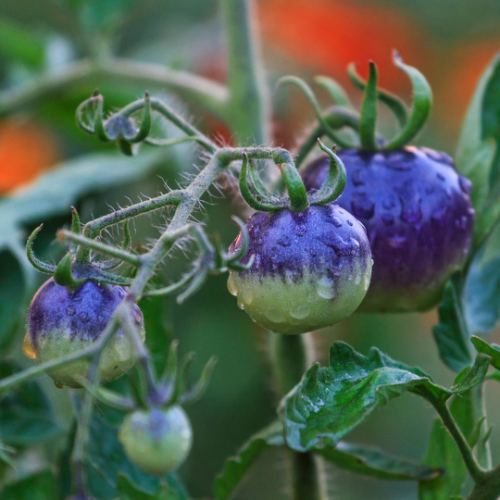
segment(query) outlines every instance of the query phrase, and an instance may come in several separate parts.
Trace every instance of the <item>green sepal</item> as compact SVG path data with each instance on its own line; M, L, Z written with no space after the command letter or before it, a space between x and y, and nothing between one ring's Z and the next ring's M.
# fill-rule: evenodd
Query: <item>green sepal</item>
M343 148L353 149L356 145L346 140L345 140L336 133L330 126L325 119L315 96L312 90L308 85L308 84L298 77L290 76L284 76L277 83L277 87L283 84L289 83L298 86L303 91L310 103L314 111L316 117L324 132L334 143Z
M75 113L75 117L77 125L80 129L86 133L93 135L95 132L94 128L86 123L86 114L90 106L94 107L93 106L99 93L98 89L96 89L93 94L90 98L82 102L77 108Z
M52 275L56 270L56 266L48 264L38 259L35 255L33 249L33 243L39 233L43 229L43 224L40 224L31 234L28 239L26 249L27 254L27 258L34 268L43 273Z
M393 58L395 65L409 76L413 86L413 103L410 117L406 125L400 133L383 148L388 150L401 148L413 139L419 132L426 122L432 108L433 98L432 90L426 79L421 72L414 68L405 64L397 52L393 51Z
M290 204L289 209L294 212L302 212L308 208L310 204L308 199L307 192L301 177L294 165L290 163L283 163L280 167L285 186L290 199Z
M314 78L315 83L324 88L328 93L335 105L346 108L353 109L352 101L351 102L347 93L339 83L331 78L326 76L319 75Z
M132 143L128 140L122 139L118 139L117 144L124 155L129 156L133 156L135 152L135 149Z
M108 142L109 140L105 128L103 112L104 101L103 96L99 95L95 97L93 102L95 107L94 116L94 132L97 137L103 142Z
M185 405L193 403L197 401L202 397L206 390L210 381L213 371L217 362L217 358L213 355L206 364L203 369L198 381L194 386L189 389L184 391L178 399L179 404Z
M399 98L393 94L385 90L379 88L377 91L377 99L387 107L394 115L401 127L404 127L408 121L408 111L404 102ZM365 91L367 84L356 71L356 65L353 63L348 66L348 74L355 86L361 91Z
M76 374L75 378L95 399L109 407L121 412L133 412L136 408L135 401L130 397L123 396L115 392L100 386L95 385L90 383L87 378Z
M338 199L344 190L347 178L345 167L341 159L335 154L335 146L333 150L328 149L318 138L318 145L329 157L329 170L325 181L319 190L310 197L311 204L318 205L322 205L333 202Z
M135 143L141 142L146 139L149 134L151 130L152 122L151 106L150 97L149 93L146 90L144 100L144 108L141 122L138 130L136 135L130 139L130 142Z
M239 184L240 192L243 198L248 205L252 208L258 211L267 212L275 211L280 208L275 206L268 203L264 203L257 201L250 191L247 181L247 170L249 161L247 153L243 153L243 159L239 177Z
M64 286L70 290L74 290L84 284L86 280L81 280L73 278L72 271L73 257L71 253L66 253L57 266L54 273L53 277L55 282L60 286Z
M375 135L377 115L377 85L378 75L376 66L373 61L370 61L369 66L369 77L365 88L365 92L362 105L359 128L359 134L362 149L368 151L378 150L376 142Z

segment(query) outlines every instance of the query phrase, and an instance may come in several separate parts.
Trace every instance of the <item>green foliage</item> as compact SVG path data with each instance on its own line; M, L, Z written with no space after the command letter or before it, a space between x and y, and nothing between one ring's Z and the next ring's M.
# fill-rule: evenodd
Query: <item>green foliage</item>
M441 359L448 367L456 372L459 372L472 363L472 356L470 352L469 341L469 334L462 306L460 282L461 278L459 274L455 274L446 286L443 298L438 310L439 314L439 323L434 327L433 332L439 351Z
M483 340L478 337L474 336L471 339L472 342L477 351L486 355L491 358L491 365L500 371L500 346L493 344L489 344Z
M325 448L314 451L327 460L341 468L359 474L385 480L402 481L430 481L438 477L442 474L442 469L431 466L417 464L408 460L394 457L389 455L381 449L339 442L335 448Z
M61 498L53 471L45 470L28 476L12 484L7 485L2 492L2 500L60 500Z
M429 466L442 468L444 474L435 480L428 482L419 483L419 500L447 500L451 497L460 495L464 486L467 476L467 472L461 455L456 444L439 418L436 418L433 423L427 452L424 458L424 463ZM455 396L450 406L451 413L456 418L460 429L468 440L472 437L474 423L471 417L473 403L470 394Z
M472 199L476 213L476 241L480 241L488 234L498 218L499 201L497 201L500 176L500 150L499 146L500 138L500 56L496 55L483 74L478 84L463 124L456 154L457 169L463 175L469 178L473 185Z
M0 401L0 438L7 444L18 446L34 445L51 438L63 430L57 420L50 401L45 394L39 382L31 381L14 389L3 395ZM16 364L3 360L0 366L0 378L4 378L21 370Z
M446 389L433 383L429 376L417 368L408 366L393 360L375 348L371 348L368 358L356 352L348 345L342 342L335 342L330 348L330 367L321 368L317 363L307 371L302 380L280 403L279 414L284 425L286 442L292 449L303 451L334 446L343 437L358 425L376 408L384 405L390 400L406 392L410 392L428 398L432 398L444 402L454 394L463 392L477 385L484 379L489 363L489 357L479 355L473 367L464 369L457 377L455 384L451 389Z
M246 474L248 470L262 451L273 446L284 446L283 434L283 430L281 422L275 422L265 429L252 437L239 451L237 455L228 459L225 464L222 472L217 478L214 487L214 496L216 500L226 500L230 498L234 491Z
M464 310L467 322L471 333L475 334L488 333L495 328L500 318L500 256L495 256L489 259L485 257L484 252L480 252L471 264L467 279L464 295Z
M0 18L0 54L6 58L16 62L20 62L33 67L39 67L43 65L45 57L45 50L42 41L31 34L26 30L14 24L8 20Z

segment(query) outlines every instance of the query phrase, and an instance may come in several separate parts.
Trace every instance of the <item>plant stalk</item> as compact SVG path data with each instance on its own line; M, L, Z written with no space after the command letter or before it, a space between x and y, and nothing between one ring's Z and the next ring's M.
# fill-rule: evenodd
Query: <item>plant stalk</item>
M265 79L264 67L256 34L256 23L254 17L254 0L220 0L226 33L229 100L226 112L231 129L237 136L237 142L243 145L261 145L270 143L270 100L268 88Z
M276 392L279 399L286 395L293 387L299 383L303 375L313 362L313 351L311 334L297 335L286 335L278 334L268 331L268 348L276 386ZM315 457L312 452L302 453L289 450L291 479L292 500L327 500L326 480L322 464L319 457Z

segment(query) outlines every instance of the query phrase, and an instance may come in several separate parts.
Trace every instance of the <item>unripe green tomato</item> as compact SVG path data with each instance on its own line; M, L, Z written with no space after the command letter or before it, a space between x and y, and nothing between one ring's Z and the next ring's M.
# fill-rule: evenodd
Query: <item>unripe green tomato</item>
M23 350L26 356L42 363L72 354L93 345L103 332L116 309L126 295L124 287L96 283L89 280L73 291L56 284L52 277L38 290L29 307L27 318L27 330L23 345ZM99 364L100 381L104 383L114 380L124 374L134 365L136 358L135 349L128 337L120 329L109 342L101 354ZM48 370L48 374L58 387L81 388L78 377L86 377L90 364L90 359L80 359L67 365ZM143 316L138 306L134 305L132 311L134 321L144 339L145 334Z
M126 416L119 430L118 436L128 458L144 472L148 474L161 477L175 470L186 460L192 445L192 430L190 422L184 410L179 406L175 405L166 409L155 408L147 410L138 410Z

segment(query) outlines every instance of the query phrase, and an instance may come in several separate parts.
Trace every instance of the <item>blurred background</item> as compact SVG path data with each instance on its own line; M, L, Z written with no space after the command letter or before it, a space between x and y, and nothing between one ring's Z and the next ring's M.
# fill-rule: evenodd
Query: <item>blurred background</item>
M167 184L174 186L202 162L189 146L180 146L163 154L143 149L134 163L116 164L115 148L83 134L74 123L75 108L98 86L111 110L140 97L145 88L121 82L88 81L9 109L17 87L36 83L39 74L48 71L56 72L73 60L86 55L85 30L95 30L95 37L114 29L114 43L108 48L120 56L167 65L225 82L225 62L223 28L216 0L108 0L101 5L97 22L79 0L1 0L0 9L0 196L0 354L27 367L31 363L20 355L27 303L43 276L26 273L11 232L23 238L42 221L47 223L35 246L41 257L59 259L63 249L53 241L56 229L69 223L71 203L76 205L84 222L141 195L154 196ZM323 74L335 78L348 89L355 104L360 102L360 93L350 86L346 73L346 64L356 61L363 76L369 60L374 60L379 67L380 85L410 100L410 84L391 62L391 50L396 48L408 63L421 69L434 89L435 106L430 121L417 142L453 154L462 119L481 72L500 47L500 2L493 0L259 0L255 5L270 88L280 76L293 73L311 82L314 75ZM179 338L181 351L197 351L197 369L214 353L220 359L206 397L188 410L196 433L193 452L179 474L194 497L208 496L215 476L227 456L233 454L249 435L270 422L275 414L270 372L266 360L264 331L254 325L226 289L227 276L211 277L200 292L181 306L162 299L142 304L151 331L159 332L149 343L155 353L162 351L169 337ZM422 315L356 316L314 335L318 356L325 363L330 342L343 339L365 354L372 345L411 365L419 365L443 385L452 383L454 375L439 361L431 330L438 318L435 311ZM378 411L349 436L349 441L378 445L395 454L420 461L424 455L434 413L422 400L406 394ZM287 90L272 94L274 144L292 149L314 118L305 97ZM328 467L331 498L360 499L416 499L416 484L394 483L371 480ZM265 453L235 496L238 500L286 498L285 459L280 452ZM216 198L201 217L211 231L218 230L228 245L237 233L229 215L242 210L228 196ZM149 91L175 103L206 133L230 143L232 135L217 119L159 87ZM58 186L50 184L23 198L47 171L76 166L81 174ZM45 376L44 383L63 427L68 425L69 397L66 391L56 391ZM161 216L136 221L134 240L139 245L156 236ZM186 269L186 257L179 255L162 271L164 280L173 279ZM499 389L493 385L489 390L490 422L500 421ZM500 451L500 432L493 430L492 449ZM43 442L36 456L49 461ZM17 199L32 211L23 218ZM79 192L70 199L63 196L76 185ZM60 204L53 202L58 196L65 198Z

